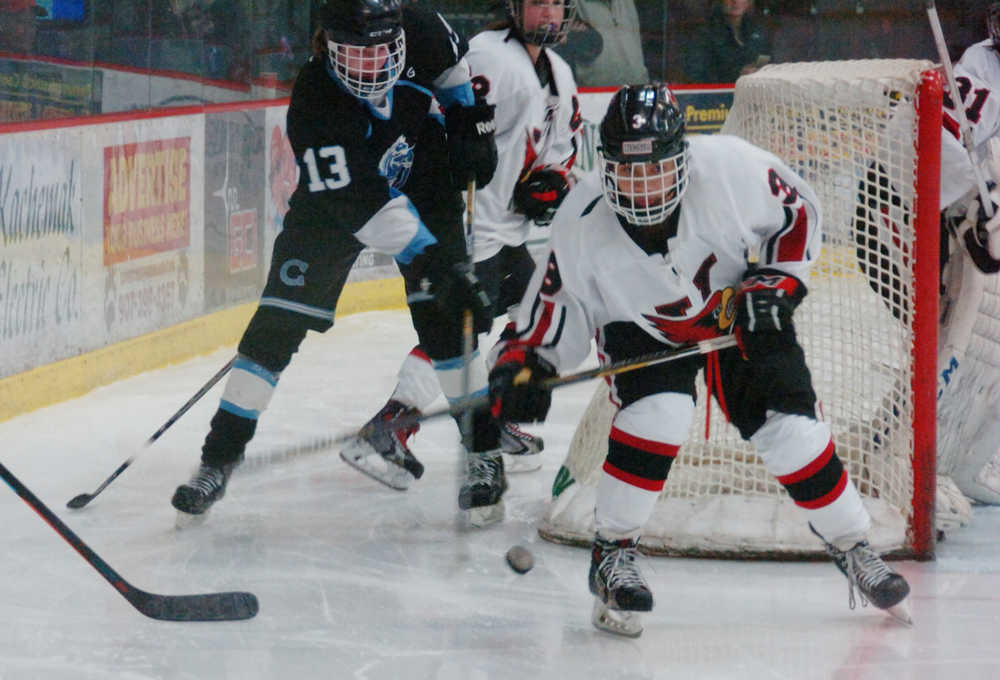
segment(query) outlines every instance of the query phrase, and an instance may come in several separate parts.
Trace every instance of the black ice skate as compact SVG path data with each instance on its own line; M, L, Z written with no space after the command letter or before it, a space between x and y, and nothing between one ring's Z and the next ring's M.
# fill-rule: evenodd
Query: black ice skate
M828 542L810 525L812 532L823 540L827 551L838 568L847 578L849 586L849 605L852 610L856 607L855 588L859 591L862 607L870 602L904 623L912 625L912 617L905 599L909 593L909 585L903 576L890 569L864 538L839 541L839 547Z
M384 427L384 425L407 418L420 417L420 411L395 400L389 400L386 404L341 451L340 456L348 464L376 480L396 490L406 490L412 482L422 476L424 467L408 448L407 440L420 429L419 423L404 425L396 429Z
M653 606L653 596L637 565L637 538L628 538L612 541L597 535L593 545L589 581L590 591L596 596L591 622L599 629L615 634L631 637L639 637L643 630L639 612L651 611Z
M544 443L541 437L535 436L523 431L513 423L505 422L500 424L500 445L507 473L526 472L538 470L542 463L540 454L544 447Z
M186 484L180 485L176 490L172 499L172 505L178 510L177 527L182 528L203 522L208 511L214 503L224 496L227 484L233 470L239 462L219 466L202 463L197 471Z
M468 522L475 527L482 527L502 520L504 515L504 506L502 497L507 488L503 458L498 450L486 452L467 452L466 478L460 490L458 501L460 509L468 512Z

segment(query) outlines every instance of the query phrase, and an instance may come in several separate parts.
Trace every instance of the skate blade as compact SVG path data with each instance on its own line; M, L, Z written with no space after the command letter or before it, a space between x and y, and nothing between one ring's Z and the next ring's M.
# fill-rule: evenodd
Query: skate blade
M537 471L542 467L541 455L532 453L520 454L514 454L502 453L502 456L506 473L521 473Z
M178 510L175 521L175 529L183 530L203 525L206 521L208 516L208 511L200 514L193 514Z
M909 626L914 624L911 611L908 602L904 599L903 601L885 610L891 617Z
M414 478L409 472L384 460L378 453L367 455L360 453L353 455L343 450L340 454L341 459L349 465L367 476L397 491L404 491L408 489ZM371 458L378 458L378 463L373 462Z
M484 506L467 509L462 511L468 525L474 528L482 528L503 521L505 514L505 508L503 498L497 503L490 506Z
M642 634L643 630L641 615L637 612L611 609L599 599L595 598L594 606L592 614L592 624L600 630L617 635L626 637L637 638Z

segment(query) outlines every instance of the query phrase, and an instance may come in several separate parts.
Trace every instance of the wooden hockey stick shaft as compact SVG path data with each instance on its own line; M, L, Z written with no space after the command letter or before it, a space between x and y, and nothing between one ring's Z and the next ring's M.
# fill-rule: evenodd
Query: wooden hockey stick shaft
M474 322L472 310L467 308L463 313L463 362L462 385L463 395L466 400L470 398L471 388L471 364L474 345ZM468 181L466 204L466 247L469 266L474 272L474 252L473 248L476 187L476 179ZM472 430L473 426L472 410L467 410L462 413L461 422L461 433L463 445L467 451L471 451L473 438Z
M935 0L927 0L927 12L937 51L943 67L950 94L955 107L955 115L960 131L960 139L969 157L980 197L980 203L988 218L992 218L994 214L993 203L989 195L989 191L974 151L971 126L967 118L955 77L953 65L950 58L944 38L940 20L935 5Z
M143 446L143 450L151 445L170 427L182 416L231 370L236 360L235 356L214 375L176 412L153 434L146 441ZM84 493L74 497L67 502L67 507L74 509L82 508L91 501L130 466L138 456L137 452L124 461L95 491L89 494Z

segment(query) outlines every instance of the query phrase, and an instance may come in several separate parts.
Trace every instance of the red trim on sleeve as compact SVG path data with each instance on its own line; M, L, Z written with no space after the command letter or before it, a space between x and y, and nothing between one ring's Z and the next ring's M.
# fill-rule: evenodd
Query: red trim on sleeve
M806 246L808 239L808 216L805 205L800 205L796 217L794 224L789 232L782 235L778 240L777 262L800 261L805 260Z

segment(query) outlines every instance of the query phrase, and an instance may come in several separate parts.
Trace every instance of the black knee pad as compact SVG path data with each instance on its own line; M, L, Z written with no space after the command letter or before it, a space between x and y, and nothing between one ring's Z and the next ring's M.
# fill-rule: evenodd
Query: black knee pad
M238 352L275 374L280 374L288 364L304 338L309 327L308 320L302 315L274 307L259 307L243 335L238 348Z

